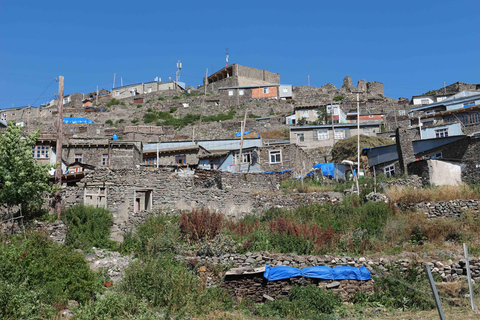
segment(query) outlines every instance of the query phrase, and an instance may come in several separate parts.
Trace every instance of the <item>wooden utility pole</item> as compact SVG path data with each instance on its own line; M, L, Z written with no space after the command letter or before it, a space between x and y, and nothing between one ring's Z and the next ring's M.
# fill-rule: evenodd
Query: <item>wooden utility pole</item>
M98 105L98 96L99 94L98 85L97 85L96 100L96 105Z
M61 213L61 207L62 199L61 195L62 179L62 160L63 126L63 105L64 83L64 77L59 75L59 84L57 111L58 109L57 127L56 157L57 167L55 173L55 186L57 189L52 200L52 204L50 210L50 214L52 214L56 211L57 215L57 219L60 219Z
M360 194L359 183L358 181L360 173L360 116L359 97L359 93L357 93L357 140L357 177L356 181L357 189L357 195L359 195Z
M243 158L242 156L243 148L243 144L245 127L248 110L247 108L245 111L244 121L242 122L241 123L241 138L239 154L239 162L236 167L236 172L240 171Z

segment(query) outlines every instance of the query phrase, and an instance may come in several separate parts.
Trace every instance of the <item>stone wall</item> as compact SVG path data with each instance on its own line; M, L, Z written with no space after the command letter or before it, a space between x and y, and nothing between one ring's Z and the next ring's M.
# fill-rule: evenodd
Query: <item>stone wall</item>
M226 276L222 283L221 287L226 289L228 294L238 301L249 298L257 303L261 303L270 300L282 298L287 298L292 286L304 286L312 284L340 294L345 301L349 301L357 292L364 292L373 294L373 280L366 281L348 280L326 280L305 278L299 277L275 281L267 281L262 274L253 274L251 275L234 275Z
M64 190L64 196L66 206L70 206L84 201L84 189L92 190L95 188L104 190L106 197L106 207L113 213L115 221L114 237L121 236L121 231L131 228L136 216L142 214L143 208L135 209L136 199L147 192L148 196L139 202L151 200L152 205L148 212L171 209L178 210L190 210L194 208L204 207L224 213L229 218L236 218L247 214L260 212L273 207L294 208L303 204L308 203L339 201L337 198L332 198L327 194L291 194L283 195L279 190L282 181L291 177L291 173L273 174L251 173L231 173L222 171L197 169L194 176L163 169L115 169L101 168L87 174L84 179L77 183L77 187L72 187Z
M289 266L297 268L302 268L310 266L327 266L331 267L340 266L346 266L359 267L364 266L371 272L372 276L379 276L387 274L389 269L394 268L405 271L411 268L417 268L421 274L425 271L424 265L429 265L432 272L440 275L445 282L454 281L461 279L465 279L467 273L465 259L455 261L449 260L444 261L432 260L418 261L417 259L405 258L396 256L374 257L356 257L328 255L324 255L316 256L312 255L306 256L301 256L293 254L276 254L265 252L261 252L251 253L249 252L244 254L227 254L217 257L206 257L200 256L188 258L197 261L210 262L208 263L227 265L236 268L254 268L263 267L267 264L273 267L278 266ZM469 261L472 278L476 282L480 281L480 258L469 257Z
M424 202L416 204L412 207L418 211L422 212L427 215L428 218L451 217L460 217L467 211L472 212L478 215L479 209L480 200L470 199L472 200L463 200L458 200L444 201L430 202L426 203Z
M407 173L407 165L415 160L415 156L412 142L418 131L419 130L402 128L397 128L396 133L397 152L399 157L400 168L403 175Z

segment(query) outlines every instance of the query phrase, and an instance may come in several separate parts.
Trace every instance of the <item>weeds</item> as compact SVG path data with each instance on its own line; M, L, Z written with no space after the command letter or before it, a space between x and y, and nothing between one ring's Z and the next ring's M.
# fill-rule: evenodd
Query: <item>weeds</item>
M181 231L185 238L191 241L196 241L206 239L213 239L219 234L221 230L224 217L222 214L210 211L211 210L204 208L199 209L194 209L189 213L183 212L180 217L179 223Z

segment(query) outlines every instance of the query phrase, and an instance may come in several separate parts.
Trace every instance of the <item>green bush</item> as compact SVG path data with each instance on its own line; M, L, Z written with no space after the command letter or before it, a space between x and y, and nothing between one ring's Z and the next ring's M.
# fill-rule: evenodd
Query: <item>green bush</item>
M156 256L157 254L174 253L176 252L179 243L180 235L177 221L179 217L168 217L160 214L156 216L150 216L146 218L145 222L137 226L136 233L127 233L121 246L122 251L126 253L133 251L140 256Z
M236 111L235 110L231 110L226 114L222 113L215 115L208 116L202 117L202 122L215 122L228 120L232 120L234 117L236 113Z
M31 233L20 239L11 238L9 245L0 243L0 281L19 287L18 290L12 293L21 296L25 295L26 301L36 296L38 301L46 304L63 303L70 299L82 302L89 300L102 287L94 272L90 270L89 266L82 254L72 251L71 247L63 246L52 241L42 234L38 233ZM13 289L5 289L5 286L0 286L3 300ZM9 308L7 302L0 301L2 308ZM33 291L28 294L28 290Z
M248 118L254 119L258 118L261 118L261 116L253 114L248 114Z
M95 301L92 300L85 304L74 310L75 319L81 320L100 319L98 320L109 319L157 319L154 312L148 308L148 301L141 299L137 300L135 296L127 294L123 294L115 291L108 291L103 295L97 295Z
M341 95L337 96L336 95L333 99L333 101L340 101L345 99L345 97Z
M156 308L164 308L172 312L180 313L189 312L196 314L200 314L215 310L225 310L233 307L233 301L222 289L216 288L204 290L202 280L188 270L185 263L175 260L170 254L164 254L141 261L137 260L132 262L125 271L125 275L119 286L120 292L129 295L133 295L138 299L144 299L150 303L150 305Z
M105 124L112 125L114 124L112 120L110 119L109 119L105 121Z
M105 107L108 108L115 105L121 105L125 106L125 103L117 99L114 98L112 99L107 102L106 101Z
M0 280L0 312L2 319L44 319L52 317L55 313L53 307L43 302L46 298L44 290L32 290L26 287L25 283L10 283Z
M332 314L335 310L341 306L343 301L341 296L325 289L311 285L303 287L297 286L292 287L288 299L279 299L271 302L269 301L262 305L256 307L254 311L255 314L261 317L274 317L291 318L314 319L332 319L328 315Z
M173 113L177 111L178 109L178 107L171 107L169 110L170 113Z
M66 244L84 250L89 250L93 247L114 249L116 244L115 242L109 239L110 233L110 229L113 224L113 215L108 210L101 208L97 208L89 206L77 205L66 210L66 216L68 227L66 240Z

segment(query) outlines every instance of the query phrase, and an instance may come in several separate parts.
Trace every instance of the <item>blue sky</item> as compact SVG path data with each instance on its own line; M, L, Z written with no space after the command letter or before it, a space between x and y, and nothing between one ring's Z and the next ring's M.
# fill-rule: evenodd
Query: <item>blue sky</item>
M201 83L207 69L216 71L225 65L225 49L229 48L231 64L236 63L280 73L282 83L297 86L310 84L318 87L327 83L340 87L345 76L349 75L355 84L360 79L383 82L386 96L395 98L412 96L456 82L479 83L480 51L479 27L480 1L283 1L149 1L139 2L117 1L14 1L0 0L0 107L32 105L37 106L51 99L58 90L58 84L51 81L59 75L65 76L65 94L96 91L96 86L111 90L115 72L117 87L123 77L123 84L152 81L156 76L166 80L175 78L177 60L181 60L183 65L181 80L195 87Z

